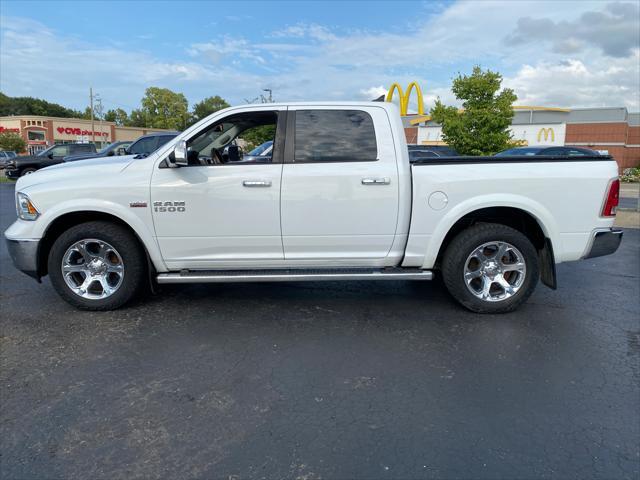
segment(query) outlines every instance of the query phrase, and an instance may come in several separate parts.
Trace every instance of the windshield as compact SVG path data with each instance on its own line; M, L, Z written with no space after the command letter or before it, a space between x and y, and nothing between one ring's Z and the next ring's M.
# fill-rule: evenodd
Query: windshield
M497 153L495 156L526 156L535 155L541 151L541 148L532 147L530 148L516 148Z
M256 156L262 155L273 143L273 141L268 141L258 146L249 152L249 155Z
M97 153L100 155L109 153L110 150L114 148L115 144L112 144L98 151Z

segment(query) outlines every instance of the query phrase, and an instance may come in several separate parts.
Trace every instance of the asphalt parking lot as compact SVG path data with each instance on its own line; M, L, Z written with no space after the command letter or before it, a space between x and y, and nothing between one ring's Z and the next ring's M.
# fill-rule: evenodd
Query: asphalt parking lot
M478 316L458 308L438 282L223 285L168 286L125 309L106 313L80 313L59 299L46 279L42 286L12 268L4 243L0 248L1 352L0 473L3 479L86 478L96 479L141 478L430 478L638 478L640 470L640 230L627 229L620 251L612 256L559 266L559 290L538 289L524 308L510 315ZM0 227L4 230L14 220L13 184L0 184Z

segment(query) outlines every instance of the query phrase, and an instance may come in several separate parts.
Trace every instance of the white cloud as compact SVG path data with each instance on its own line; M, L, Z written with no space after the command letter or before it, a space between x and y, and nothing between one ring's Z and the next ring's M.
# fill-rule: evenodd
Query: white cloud
M512 77L505 78L505 85L514 89L519 96L518 103L522 105L554 105L567 107L582 106L617 106L626 105L631 111L638 111L640 107L640 97L638 73L638 67L640 60L640 50L635 50L631 56L621 59L610 59L607 66L588 64L576 58L557 63L541 62L535 65L525 65Z
M243 59L254 61L261 64L265 63L264 58L255 53L257 49L242 38L231 38L226 36L215 42L201 43L192 44L187 51L191 56L195 56L202 55L209 59L213 64L220 64L223 60Z
M375 86L365 89L361 89L359 93L364 99L368 99L372 100L377 98L382 95L386 95L388 89L381 85L379 86Z
M216 37L187 46L185 58L172 61L161 60L144 51L137 51L118 44L98 46L52 30L39 23L23 19L2 19L0 87L6 94L40 96L78 108L83 106L88 86L93 84L106 99L137 106L145 87L155 85L183 91L192 102L217 93L235 104L254 97L264 88L272 88L276 100L371 99L383 94L394 81L404 86L415 79L423 86L426 105L431 106L438 95L447 103L456 103L450 91L450 81L459 71L466 72L476 63L504 73L506 85L515 89L522 103L570 106L624 105L637 110L640 69L638 65L638 25L627 22L617 30L615 21L599 27L598 41L587 41L589 18L617 18L630 8L628 3L604 4L600 2L469 2L451 4L437 14L420 20L420 13L400 34L389 31L342 31L311 23L301 23L285 26L257 41L248 41L242 34ZM518 28L538 21L550 22L555 33L545 40L534 28L529 28L530 37L518 35ZM563 25L572 27L574 33L563 40L556 28ZM616 40L607 44L606 31Z
M561 53L574 53L590 46L595 46L608 56L617 57L627 57L632 54L632 50L638 46L638 25L640 18L640 5L636 3L626 3L616 2L605 5L603 11L588 11L583 13L576 19L569 21L558 21L548 18L538 18L526 17L518 19L517 28L504 40L508 43L522 44L531 43L550 42L554 51Z

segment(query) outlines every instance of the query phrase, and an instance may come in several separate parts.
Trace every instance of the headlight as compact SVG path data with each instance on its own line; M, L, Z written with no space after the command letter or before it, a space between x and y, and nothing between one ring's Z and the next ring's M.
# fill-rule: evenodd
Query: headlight
M36 220L40 214L27 195L21 192L17 192L16 197L16 203L17 213L18 217L24 220Z

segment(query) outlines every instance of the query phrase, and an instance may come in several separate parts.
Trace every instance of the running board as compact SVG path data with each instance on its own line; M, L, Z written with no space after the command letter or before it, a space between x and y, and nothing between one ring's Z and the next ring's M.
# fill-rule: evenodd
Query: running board
M286 282L319 281L370 280L432 280L434 274L429 270L393 268L389 269L300 269L244 270L184 271L171 273L162 273L157 276L158 284L183 283L228 283L251 282Z

